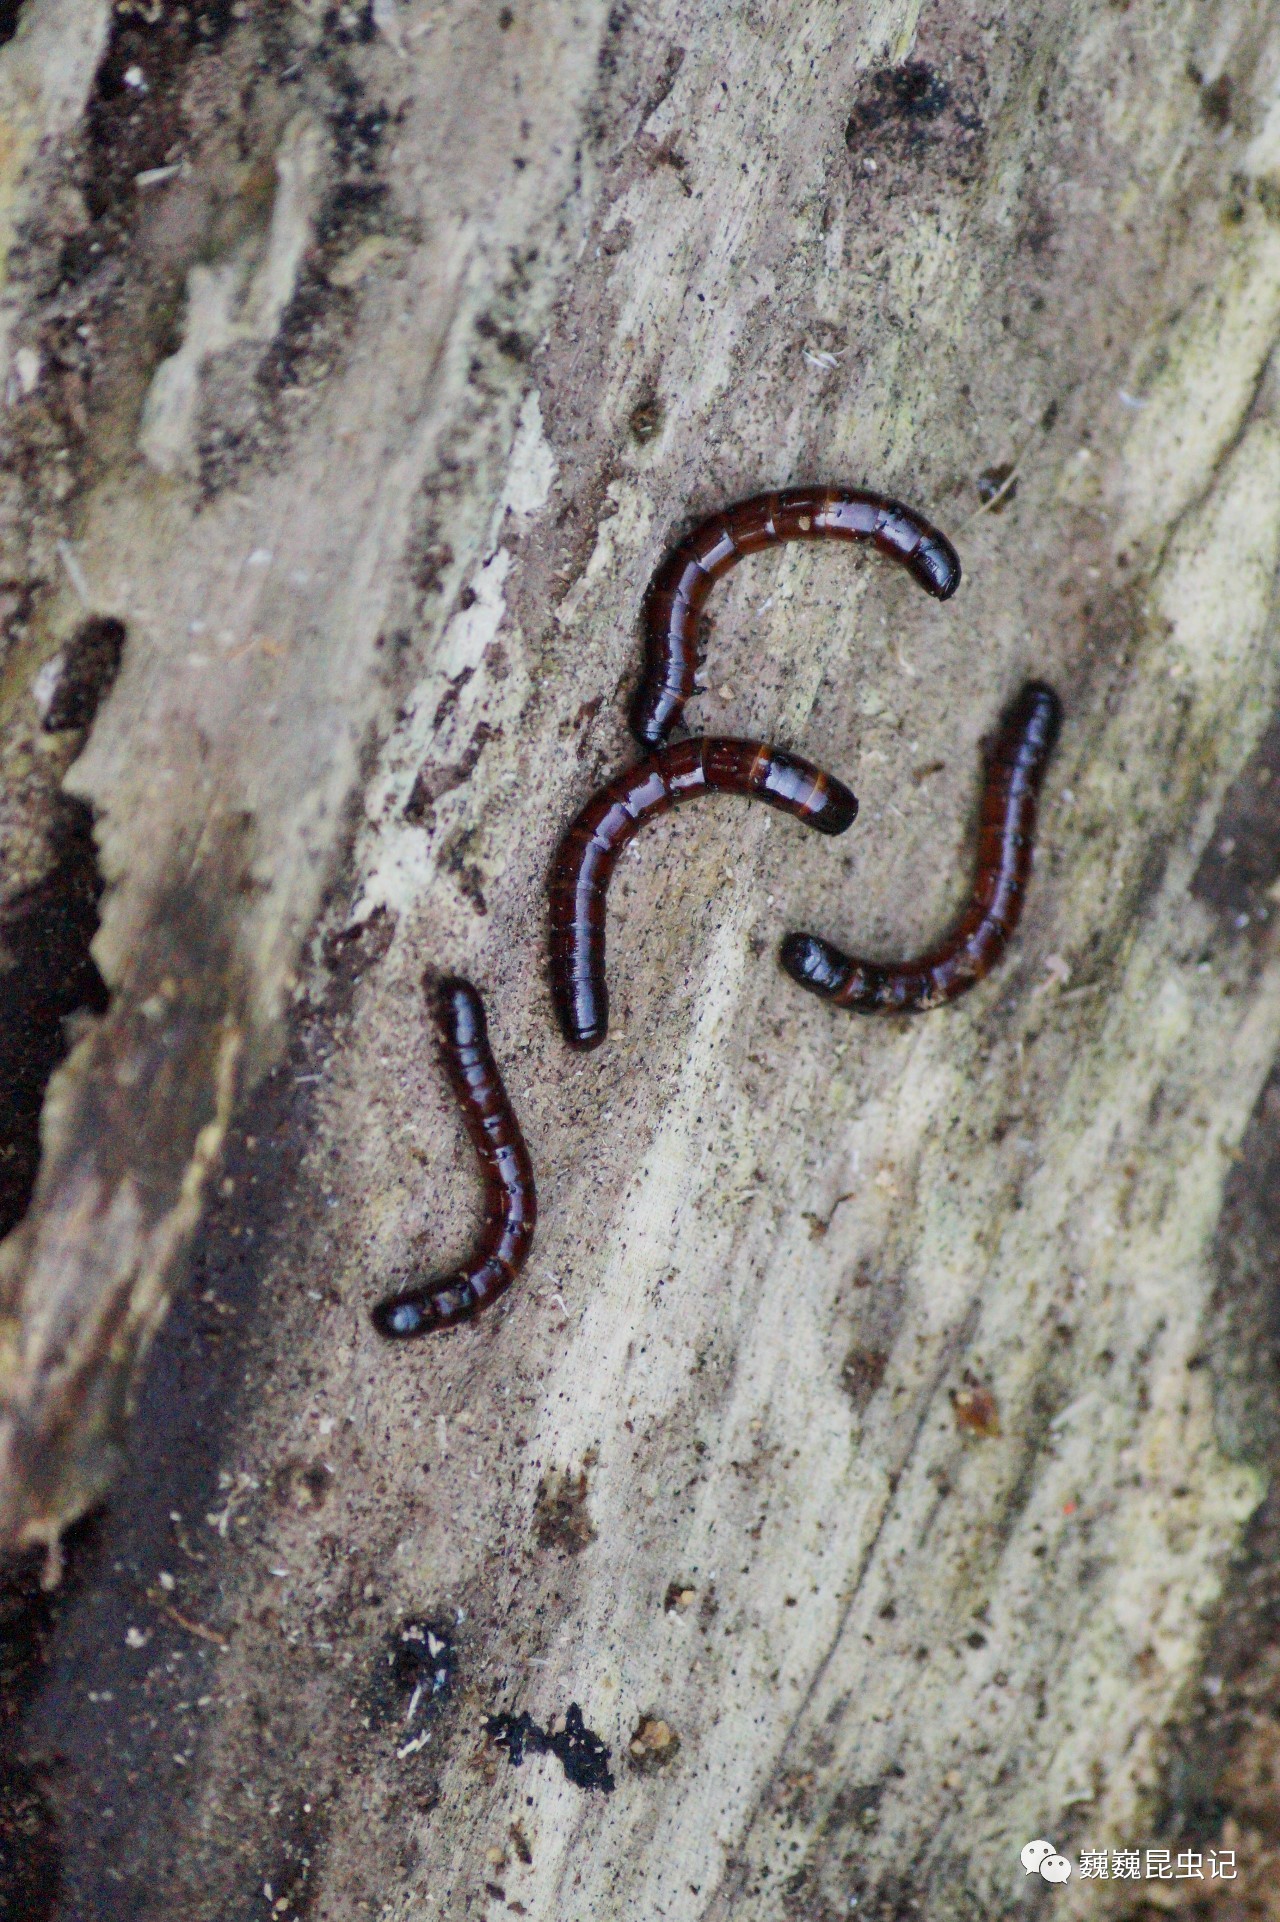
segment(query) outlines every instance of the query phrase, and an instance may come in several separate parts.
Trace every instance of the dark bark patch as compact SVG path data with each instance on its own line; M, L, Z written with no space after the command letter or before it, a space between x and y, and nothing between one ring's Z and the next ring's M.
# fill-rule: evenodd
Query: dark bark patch
M840 1382L857 1412L863 1412L883 1383L889 1357L882 1351L855 1346L847 1354L841 1368Z
M967 60L945 76L938 68L920 59L866 74L845 125L844 141L858 168L887 193L895 190L894 175L903 168L913 177L922 164L939 160L949 176L962 186L975 175L985 135L984 121L978 109L980 74Z
M384 959L392 944L397 924L397 916L381 903L366 919L328 935L322 945L325 962L331 973L342 978L343 984L350 988L370 969Z
M89 951L99 924L98 902L103 889L88 807L61 796L53 841L58 854L48 875L13 901L0 924L0 1238L24 1216L33 1192L40 1158L39 1119L49 1078L69 1051L68 1025L79 1015L101 1016L111 999Z
M534 1515L534 1535L539 1548L558 1548L569 1554L578 1554L595 1540L597 1532L587 1510L588 1479L585 1469L576 1473L552 1469L539 1482Z
M502 728L481 721L476 728L469 745L457 762L446 764L426 763L419 771L403 810L403 818L413 826L431 826L435 803L445 794L466 783L473 772L485 747L490 741L502 737Z
M94 616L81 623L65 650L49 691L41 723L47 733L83 729L91 725L102 702L117 677L126 638L125 624L112 616Z
M61 1884L60 1851L57 1821L36 1770L13 1760L0 1763L0 1915L28 1922L49 1922L57 1906Z
M1278 905L1270 896L1280 873L1280 719L1271 723L1245 768L1229 790L1191 885L1192 896L1212 911L1222 932L1234 943L1244 938L1257 948L1265 939Z

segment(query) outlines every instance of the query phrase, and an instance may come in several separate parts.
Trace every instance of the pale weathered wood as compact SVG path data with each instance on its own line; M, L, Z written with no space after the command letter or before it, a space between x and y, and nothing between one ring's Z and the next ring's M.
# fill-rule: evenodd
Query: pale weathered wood
M54 1082L38 1196L5 1254L13 1320L1 1489L10 1537L42 1543L102 1492L119 1443L119 1390L156 1323L237 1097L278 1055L292 995L322 996L312 926L383 931L318 1067L311 1151L260 1279L275 1328L225 1443L228 1509L202 1536L187 1607L226 1636L165 1912L226 1914L311 1797L315 1914L478 1914L489 1882L538 1918L1023 1914L1022 1841L1045 1833L1066 1851L1146 1841L1166 1722L1192 1685L1228 1557L1263 1488L1258 1466L1219 1445L1204 1349L1223 1181L1280 1040L1276 945L1192 891L1226 793L1249 769L1275 704L1280 432L1269 360L1280 325L1280 36L1263 4L969 8L820 1L801 10L667 0L641 14L539 0L502 27L488 8L380 5L380 38L349 55L364 95L399 112L378 159L387 200L345 254L325 256L322 213L342 139L300 8L299 74L254 121L276 179L260 213L190 280L186 338L76 512L74 553L93 602L129 623L124 671L69 780L94 805L109 890L97 952L115 1002ZM557 837L585 794L631 754L623 721L644 580L687 518L765 485L826 476L868 482L916 501L957 539L966 583L941 609L888 569L824 551L760 557L720 589L697 728L769 735L851 779L863 814L836 847L728 800L691 809L644 836L615 879L609 924L615 1033L599 1055L569 1059L550 1021L543 966L544 874ZM900 1026L843 1020L781 979L772 949L794 925L895 954L923 942L959 899L981 735L1026 674L1053 679L1068 705L1027 922L1001 973L956 1009ZM365 1312L388 1274L462 1242L472 1170L433 1061L417 981L430 962L477 980L540 1173L543 1215L531 1270L503 1313L445 1343L389 1355ZM346 317L330 371L202 493L200 434L236 408L310 258ZM368 1719L368 1680L394 1622L424 1613L459 1624L459 1690L421 1749ZM497 1707L549 1721L575 1701L614 1751L618 1792L587 1798L548 1759L515 1771L480 1736ZM670 1768L631 1770L627 1742L645 1715L680 1737ZM1119 1912L1119 1895L1075 1881L1042 1897L1063 1917ZM538 1530L553 1476L583 1495L589 1527ZM967 1433L952 1396L977 1383L996 1397L1000 1435ZM1014 462L1018 487L1000 514L979 512L978 473ZM322 1465L324 1504L286 1498L297 1463ZM153 1061L178 1046L182 1071L142 1098ZM50 650L74 613L54 597L43 615ZM125 1315L107 1372L95 1329Z

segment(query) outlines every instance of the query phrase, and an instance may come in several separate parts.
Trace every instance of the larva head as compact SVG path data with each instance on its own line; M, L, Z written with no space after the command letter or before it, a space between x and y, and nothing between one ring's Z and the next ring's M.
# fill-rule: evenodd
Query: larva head
M1024 685L1014 705L1015 720L1025 732L1024 737L1032 751L1047 760L1056 743L1062 724L1062 704L1054 689L1043 682L1031 681Z
M798 757L776 748L757 748L752 763L751 786L761 798L796 815L810 827L831 836L845 832L857 816L858 806L856 796L840 781ZM709 748L740 748L751 744L711 742Z
M957 552L950 542L937 531L931 531L922 538L908 564L916 578L927 591L939 600L949 599L960 585L961 567Z
M471 1047L486 1040L486 1024L482 1000L474 986L460 977L451 977L437 982L428 977L423 981L428 994L434 994L441 1028L447 1041L454 1048Z
M786 936L780 946L779 959L784 971L799 984L824 997L832 997L844 987L849 967L839 952L817 936L803 933L791 933Z
M683 698L662 686L654 687L646 680L636 694L630 712L630 724L633 735L645 747L653 749L661 745L678 717L683 704Z
M594 968L581 963L569 973L568 979L553 979L553 996L563 1035L570 1048L585 1052L596 1048L606 1039L608 1031L608 1000L605 985Z
M392 1296L377 1304L371 1312L371 1318L377 1331L388 1339L405 1339L421 1335L438 1325L427 1301L418 1295Z
M378 1332L389 1339L409 1339L438 1330L449 1329L471 1318L484 1303L478 1296L466 1271L451 1277L446 1277L384 1298L371 1312L371 1318Z

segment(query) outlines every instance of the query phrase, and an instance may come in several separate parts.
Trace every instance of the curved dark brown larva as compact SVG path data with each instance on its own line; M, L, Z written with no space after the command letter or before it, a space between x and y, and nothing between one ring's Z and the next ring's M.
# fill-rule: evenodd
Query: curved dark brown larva
M436 999L443 1061L462 1110L465 1125L481 1162L485 1184L485 1221L482 1236L469 1261L455 1274L402 1290L380 1302L373 1311L373 1322L382 1335L400 1339L454 1326L471 1319L505 1292L523 1267L536 1223L536 1196L532 1168L524 1140L489 1047L483 1004L477 990L463 979L449 979L435 985L429 978L423 985Z
M984 977L999 960L1018 922L1031 867L1037 801L1043 777L1061 725L1061 705L1055 692L1043 683L1030 682L1006 712L988 756L981 808L976 879L971 899L949 937L940 946L911 962L888 966L850 957L814 934L787 934L780 950L781 966L801 985L841 1006L867 1013L922 1012L959 996Z
M645 603L646 672L630 713L633 733L648 748L660 744L680 718L686 701L694 692L701 613L714 583L745 555L784 541L830 539L871 542L879 551L899 561L930 594L943 601L954 593L962 575L957 553L945 536L908 506L876 493L837 487L807 487L760 495L707 518L666 558L651 581Z
M618 855L642 823L694 795L716 789L763 800L831 836L848 829L857 813L857 800L847 788L806 761L761 743L736 739L697 737L666 747L631 768L592 797L564 837L557 854L550 881L552 996L569 1044L586 1050L600 1044L607 1032L607 993L605 979L605 893Z

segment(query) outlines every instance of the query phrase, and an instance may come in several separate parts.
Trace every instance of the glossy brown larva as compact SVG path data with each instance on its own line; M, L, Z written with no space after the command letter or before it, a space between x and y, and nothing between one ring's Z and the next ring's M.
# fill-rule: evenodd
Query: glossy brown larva
M737 504L703 521L665 559L650 583L645 602L646 669L630 713L633 732L647 748L664 742L694 690L701 613L714 583L747 554L785 541L831 539L865 542L900 562L927 592L943 601L959 586L961 571L957 553L945 536L911 508L877 493L837 487L806 487L762 495Z
M483 1004L477 990L463 979L423 983L435 1000L443 1061L462 1110L465 1126L481 1162L485 1185L485 1217L482 1235L468 1262L454 1274L403 1288L380 1302L373 1311L374 1325L387 1338L404 1338L453 1327L474 1317L507 1290L526 1261L536 1220L537 1206L532 1168L523 1137L489 1047Z
M1040 682L1027 683L1004 716L988 757L981 807L976 876L970 902L945 942L915 960L898 964L883 964L850 957L815 934L788 933L779 951L782 967L801 985L840 1006L866 1013L902 1013L924 1011L956 998L982 979L999 960L1018 922L1031 867L1038 794L1061 725L1061 704L1054 690Z
M550 881L552 994L561 1024L570 1045L585 1049L596 1047L607 1033L607 995L605 979L605 908L607 887L619 853L642 823L696 794L717 790L758 798L827 834L843 833L856 817L857 800L847 788L804 760L759 742L698 736L659 750L598 792L580 813L559 846Z

